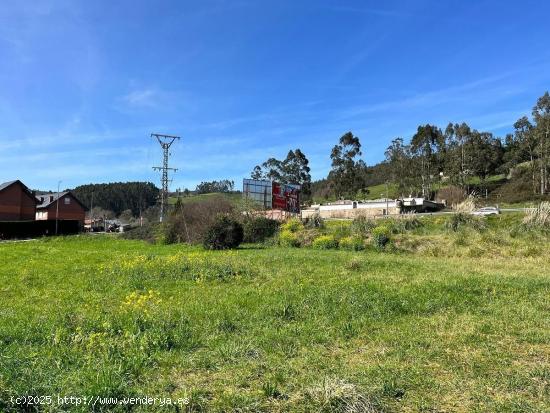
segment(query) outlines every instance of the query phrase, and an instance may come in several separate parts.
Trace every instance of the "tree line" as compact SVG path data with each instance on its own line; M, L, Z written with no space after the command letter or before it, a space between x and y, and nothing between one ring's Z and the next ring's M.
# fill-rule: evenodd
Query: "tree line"
M160 191L153 183L147 182L117 182L116 183L90 184L77 186L72 192L81 202L89 208L99 207L105 210L110 211L119 216L123 211L131 210L133 215L137 216L148 208L154 206L158 199Z
M312 183L308 158L301 149L290 150L284 160L270 158L260 165L255 166L251 174L252 179L268 179L280 182L302 185L304 197L341 198L360 198L368 191L368 187L386 182L393 182L401 196L416 195L432 198L439 182L447 182L465 190L474 177L482 183L493 174L506 173L520 164L527 163L530 171L533 194L547 194L550 189L549 165L550 147L550 96L547 92L537 100L529 119L526 115L514 123L514 131L503 139L485 131L478 131L466 123L449 123L444 129L432 124L419 125L413 136L407 141L401 137L393 139L385 152L385 161L370 167L361 159L362 151L360 139L351 132L345 133L330 152L331 168L326 178Z
M195 193L198 194L214 193L221 192L223 193L228 192L232 192L234 189L234 181L225 179L226 180L215 181L217 180L211 181L202 182L196 186Z
M275 158L270 158L261 165L256 165L251 173L251 178L259 180L264 179L276 181L283 184L298 184L302 186L302 194L306 195L310 194L311 179L309 161L305 155L299 148L295 150L290 150L284 160L279 160Z
M433 183L443 180L464 189L473 178L478 178L482 183L491 175L498 173L506 173L521 163L528 162L532 177L532 192L543 195L549 191L548 173L549 163L548 155L550 120L550 97L547 91L537 102L532 111L532 121L526 115L514 123L514 132L507 135L504 140L488 132L479 131L464 123L451 123L443 130L434 125L426 124L419 127L408 144L401 138L394 139L385 152L386 161L390 167L392 181L397 185L401 194L416 193L425 196L433 194Z
M327 192L338 197L353 196L359 192L367 190L367 166L360 156L362 155L360 139L349 132L344 134L333 148L330 155L332 168L327 179L323 181L326 185ZM312 194L312 182L310 172L309 161L304 153L299 149L289 151L285 159L281 160L270 158L260 165L256 165L250 175L252 179L264 179L273 180L285 184L296 184L301 185L304 199L308 199Z
M330 152L331 168L326 178L313 182L308 158L300 148L290 150L284 159L270 158L252 170L250 178L274 180L284 184L301 184L304 201L313 197L326 199L345 198L361 199L368 191L368 187L386 182L394 183L400 196L417 195L433 197L439 183L443 181L465 189L474 177L484 182L488 177L497 173L506 173L521 164L525 164L529 171L530 186L533 194L547 194L550 190L550 96L547 91L534 105L530 117L524 115L513 124L514 131L502 139L489 132L478 131L466 123L449 123L444 129L432 124L419 125L413 136L407 141L400 137L393 139L385 152L385 161L373 166L368 167L362 158L363 149L359 138L350 131L341 136ZM89 207L93 206L112 211L117 215L129 209L135 217L158 202L159 189L149 182L104 183L77 186L73 191L79 200ZM196 188L195 193L228 192L234 191L234 180L220 180L200 183Z

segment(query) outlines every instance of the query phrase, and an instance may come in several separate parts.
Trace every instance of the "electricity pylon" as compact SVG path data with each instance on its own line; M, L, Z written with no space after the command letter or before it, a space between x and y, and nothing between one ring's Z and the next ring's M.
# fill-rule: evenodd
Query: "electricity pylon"
M177 171L177 168L168 168L169 149L173 142L180 139L180 137L176 136L158 134L152 133L151 137L157 139L163 150L163 166L154 166L152 169L162 171L161 184L162 187L161 192L161 201L160 218L160 222L162 222L165 214L165 206L167 202L168 192L168 185L169 181L168 176L168 171L171 170L175 172Z

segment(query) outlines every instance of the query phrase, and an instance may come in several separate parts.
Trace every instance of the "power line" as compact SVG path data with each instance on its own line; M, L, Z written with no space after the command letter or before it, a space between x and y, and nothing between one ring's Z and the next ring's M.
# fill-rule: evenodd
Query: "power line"
M152 169L162 171L161 182L161 199L160 222L162 222L164 217L166 204L168 195L168 185L170 181L168 178L168 171L171 170L175 172L177 171L177 168L168 168L169 150L170 146L174 143L175 140L179 140L181 137L175 136L158 134L152 133L151 136L152 138L156 138L160 145L163 150L163 166L154 166Z

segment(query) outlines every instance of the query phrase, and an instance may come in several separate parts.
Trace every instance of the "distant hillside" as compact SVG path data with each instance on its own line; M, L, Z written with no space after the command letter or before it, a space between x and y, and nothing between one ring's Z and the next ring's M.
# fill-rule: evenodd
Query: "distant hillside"
M225 192L221 193L218 192L214 193L185 196L181 196L181 199L184 204L189 203L198 202L218 197L224 198L232 202L236 202L241 199L243 193L239 192ZM169 204L175 204L178 198L177 196L170 196L168 200Z
M136 216L147 208L155 205L159 196L159 190L153 183L147 182L117 182L113 183L106 183L82 185L74 188L73 193L78 199L86 205L96 207L100 207L106 210L112 211L117 215L126 210L131 210L133 215Z

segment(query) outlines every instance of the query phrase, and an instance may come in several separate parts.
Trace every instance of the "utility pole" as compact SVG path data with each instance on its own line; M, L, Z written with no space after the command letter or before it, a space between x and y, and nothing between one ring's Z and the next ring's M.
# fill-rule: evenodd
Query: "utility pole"
M388 198L389 194L388 187L388 183L386 180L385 184L386 194L386 214L389 215L389 202Z
M57 191L56 210L56 214L55 231L55 235L59 234L58 233L58 219L59 203L59 199L60 183L63 181L58 181Z
M93 201L94 191L92 191L91 197L90 214L90 232L93 232L93 227L94 223L93 216Z
M168 171L171 170L175 172L177 171L177 168L168 168L169 149L175 140L179 140L181 137L175 136L158 134L152 133L151 136L152 138L156 138L160 145L163 150L163 167L157 166L153 167L154 170L162 171L161 184L161 201L160 218L160 222L163 222L165 211L165 207L167 202L168 192L168 185L169 181L168 176Z

